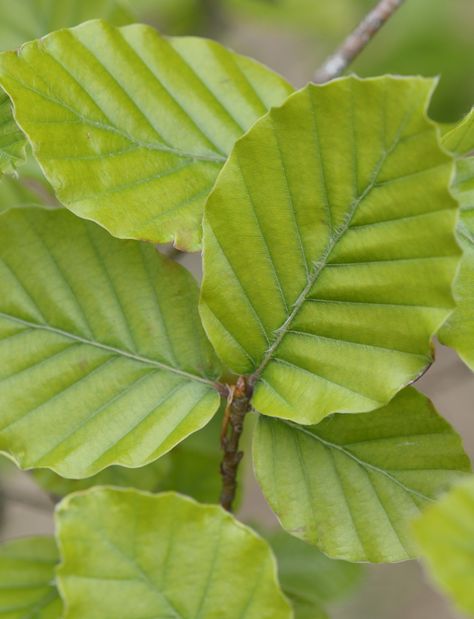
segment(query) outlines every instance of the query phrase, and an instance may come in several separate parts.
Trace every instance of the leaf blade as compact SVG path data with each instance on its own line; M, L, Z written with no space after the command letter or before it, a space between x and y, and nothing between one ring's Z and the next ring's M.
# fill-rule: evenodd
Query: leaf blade
M459 250L454 239L455 203L448 191L452 162L440 148L434 126L427 120L425 108L434 84L427 80L384 78L365 80L345 78L322 87L308 86L259 121L236 145L207 203L204 230L204 276L200 307L204 326L219 355L235 372L251 374L255 384L254 405L262 413L313 424L332 412L358 412L371 410L389 401L400 388L417 378L432 361L430 340L452 308L450 285L457 265ZM403 334L398 325L407 325Z
M453 600L459 609L470 614L474 613L474 595L472 589L472 574L474 570L474 554L473 550L474 530L472 524L474 520L474 485L472 477L463 484L460 484L438 502L428 508L414 524L415 534L424 560L433 579L444 592Z
M458 435L436 412L428 400L410 387L398 394L389 405L379 410L358 415L337 414L313 427L299 426L291 422L260 416L254 443L254 464L257 478L272 508L290 533L320 547L330 557L352 561L391 562L414 558L414 547L408 524L421 508L471 469Z
M35 537L15 540L4 543L0 546L0 576L1 580L0 595L0 613L7 615L9 619L22 619L33 616L39 619L60 619L62 615L62 603L54 584L54 571L59 558L54 538Z
M145 465L168 451L178 442L207 423L216 411L220 400L212 385L220 370L199 322L197 311L197 286L188 272L151 248L138 243L117 241L94 225L77 219L65 210L14 209L2 215L2 251L0 257L0 318L1 336L0 347L1 411L0 447L24 467L48 467L67 477L88 477L113 464L135 467Z
M67 605L66 617L71 618L87 616L94 619L108 615L121 619L139 619L145 616L171 616L181 619L199 617L212 619L222 617L249 619L259 618L290 619L291 611L278 586L275 562L266 543L255 534L217 506L205 506L173 493L157 495L112 489L98 489L87 493L74 495L63 502L57 514L58 532L63 562L58 571L59 587ZM236 577L229 581L228 574L231 570ZM78 543L84 551L77 555ZM92 546L101 551L92 553ZM103 595L106 586L109 594ZM243 570L250 578L244 578Z
M20 55L4 54L0 57L0 80L15 102L16 120L29 137L35 154L62 203L78 215L98 222L116 236L156 242L174 241L177 246L191 251L199 248L203 203L235 140L273 104L281 102L292 90L282 79L251 60L235 55L216 43L200 39L164 39L152 28L138 24L117 29L98 19L72 29L59 31L21 48ZM85 174L89 180L87 188L82 183Z

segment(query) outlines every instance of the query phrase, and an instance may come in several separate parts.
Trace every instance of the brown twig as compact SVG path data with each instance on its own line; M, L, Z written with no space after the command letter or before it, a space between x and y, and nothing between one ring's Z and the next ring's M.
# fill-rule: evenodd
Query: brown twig
M243 431L244 419L250 408L250 389L244 377L239 377L236 385L230 387L229 392L226 409L224 415L221 433L221 444L224 455L221 464L222 489L220 500L222 507L228 511L232 511L232 506L236 495L237 487L237 474L239 465L244 453L239 450L239 443Z
M351 34L347 38L335 53L328 58L322 66L316 73L313 81L317 83L323 83L340 76L347 67L361 52L386 22L395 12L401 6L405 0L380 0L373 10L369 13Z

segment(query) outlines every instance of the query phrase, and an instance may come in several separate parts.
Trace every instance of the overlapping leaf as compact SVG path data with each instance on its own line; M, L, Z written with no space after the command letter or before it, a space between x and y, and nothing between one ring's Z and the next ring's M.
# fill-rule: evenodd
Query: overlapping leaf
M463 250L463 257L457 277L454 284L454 294L456 302L456 309L448 319L439 332L439 337L442 342L455 349L468 366L474 371L474 155L463 158L459 158L456 163L456 174L453 185L453 193L460 203L461 211L460 220L458 224L458 239ZM457 126L443 137L443 145L458 155L463 155L470 152L474 152L474 111Z
M434 505L430 506L415 524L415 531L417 539L420 545L422 554L427 563L429 570L437 583L455 602L456 607L474 617L474 591L473 586L474 564L474 480L473 478L453 489L450 493Z
M428 400L411 387L398 394L388 406L370 413L355 415L336 414L315 426L306 427L287 421L260 416L254 441L254 459L257 478L267 499L283 525L290 533L320 547L328 556L353 561L390 562L413 558L415 551L409 525L414 516L432 500L471 469L458 435L436 412Z
M365 80L345 78L321 87L309 86L289 98L282 107L273 109L238 142L208 201L204 230L204 278L200 310L206 330L220 357L237 373L251 373L256 384L253 402L261 413L313 424L332 412L365 412L388 402L400 388L417 378L432 361L430 339L452 309L450 286L458 261L459 250L454 239L456 205L448 190L453 164L439 146L435 129L424 113L434 84L429 79L388 77Z
M17 540L5 543L0 546L0 615L6 619L62 619L62 604L54 584L54 571L59 559L55 539L38 537Z
M13 115L10 101L6 93L0 90L0 178L4 172L13 172L17 165L25 161L25 155L26 139L16 124Z
M292 88L281 78L252 60L237 55L211 41L193 38L164 39L151 27L136 25L117 29L102 21L94 21L69 30L63 30L22 47L19 53L5 53L0 58L0 82L14 101L17 121L30 139L36 155L61 202L80 216L97 221L116 236L162 242L174 240L180 248L193 249L199 248L203 204L235 141L272 105L281 103Z
M296 619L328 619L324 608L327 604L343 598L359 584L362 574L361 566L351 563L330 559L313 547L280 530L268 539L277 558L279 576L282 587L294 607Z
M153 495L128 490L98 489L84 494L72 495L62 503L57 515L58 535L63 562L58 571L58 584L67 608L64 619L103 619L108 616L117 619L142 619L146 617L170 617L180 619L291 619L292 613L279 587L276 575L276 564L268 544L217 506L205 506L173 493Z
M197 285L186 270L144 244L116 240L95 225L76 218L64 209L48 210L34 208L12 210L1 215L0 230L0 449L8 453L23 467L48 467L67 477L87 477L114 463L135 468L151 462L208 422L219 406L219 396L213 388L213 379L220 370L200 325L197 310Z
M184 494L204 503L215 503L219 497L221 481L219 473L219 465L222 457L219 439L221 419L217 414L205 427L191 435L158 460L144 467L133 469L116 466L109 467L91 478L76 480L65 479L50 470L40 469L33 472L35 479L42 488L56 496L63 497L70 493L102 485L112 485L118 487L126 487L153 492L165 490L173 490Z

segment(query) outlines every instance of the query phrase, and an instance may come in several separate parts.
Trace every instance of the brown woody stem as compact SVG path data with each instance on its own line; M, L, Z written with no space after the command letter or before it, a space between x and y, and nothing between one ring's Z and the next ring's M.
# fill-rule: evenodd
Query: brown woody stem
M335 53L328 58L322 66L316 73L313 81L317 83L323 83L340 76L347 67L360 53L372 39L380 29L402 4L405 0L380 0L373 10L369 13L351 34L347 38Z
M222 488L220 501L221 506L228 511L232 511L233 503L235 499L237 488L237 475L240 462L243 456L243 452L239 450L240 439L243 431L245 417L250 409L250 400L251 394L250 389L244 377L239 377L236 385L229 387L229 393L221 431L221 445L223 452L223 457L220 468L222 481Z

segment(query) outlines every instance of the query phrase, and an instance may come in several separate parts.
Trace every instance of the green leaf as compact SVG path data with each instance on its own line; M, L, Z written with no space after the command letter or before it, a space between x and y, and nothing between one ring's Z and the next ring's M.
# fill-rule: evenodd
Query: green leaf
M60 28L74 26L84 21L99 17L103 17L116 25L123 25L133 20L132 15L118 0L23 0L13 3L9 0L0 0L0 49L4 50L16 48L27 41L41 37L52 31Z
M415 380L432 362L431 338L453 307L450 286L458 261L459 250L454 237L456 205L448 190L453 163L439 147L435 126L426 118L426 109L433 86L431 79L390 77L362 80L351 76L320 87L309 85L259 121L237 144L217 182L207 206L204 229L204 276L200 312L207 332L222 360L237 373L251 373L255 388L253 403L261 413L314 424L333 412L365 412L385 404L405 385Z
M0 217L0 447L24 468L49 467L65 477L88 477L113 464L136 467L150 463L209 421L219 406L220 398L214 388L214 378L221 372L200 325L197 309L198 286L185 269L143 243L117 241L95 225L76 218L64 209L48 210L34 208L10 210Z
M36 537L11 541L0 545L0 615L6 619L60 619L62 615L62 604L54 584L54 570L59 559L55 541L51 538Z
M103 619L108 616L117 619L143 619L147 617L172 617L178 619L291 619L292 614L277 582L275 561L266 542L217 506L205 506L173 493L152 495L130 490L97 489L83 494L73 495L64 500L57 513L58 536L63 562L58 571L58 585L66 605L65 619Z
M463 251L463 256L458 274L454 283L453 290L456 303L456 308L438 333L440 341L456 350L465 363L474 371L474 219L474 156L456 160L456 174L452 189L454 195L459 202L461 210L457 231L458 239ZM443 138L443 144L454 152L469 151L474 151L474 113L471 114L447 135ZM462 149L456 149L459 144L463 145ZM467 130L470 118L470 131Z
M465 155L474 150L474 107L466 116L449 131L444 134L442 140L443 146L451 152L457 155Z
M35 480L44 490L58 497L63 497L71 493L88 489L97 486L108 485L118 487L134 488L147 491L157 491L169 473L170 467L168 456L164 456L157 461L141 468L131 469L119 466L112 466L105 469L93 477L78 480L66 479L48 469L39 469L32 472Z
M416 555L408 523L429 502L471 469L458 435L437 413L428 399L410 387L398 394L388 406L370 413L350 415L336 414L316 426L301 426L289 421L260 417L254 440L254 461L257 478L267 499L283 525L291 534L317 546L331 557L352 561L391 562L409 559Z
M219 434L221 422L220 416L216 415L206 426L177 445L167 454L152 464L136 469L129 469L118 466L110 467L92 477L80 480L68 480L47 469L33 470L33 476L42 488L55 495L62 497L73 492L83 490L100 485L111 485L119 487L129 487L154 492L165 490L174 490L192 497L201 502L216 503L219 496L221 483L219 472L219 465L222 457L220 449Z
M199 249L203 204L235 141L272 105L280 103L293 90L284 80L252 60L235 54L209 40L193 38L162 38L152 27L137 25L117 29L102 21L94 21L69 30L63 30L22 47L18 53L8 53L0 55L0 83L13 99L17 121L32 142L34 153L62 203L80 216L98 222L116 236L156 242L174 241L180 248L191 250Z
M474 477L455 488L438 502L428 508L415 523L415 534L421 550L422 555L434 580L445 593L452 598L459 609L474 616L474 592L473 585L474 563Z
M296 619L324 619L328 616L324 610L325 605L345 597L349 593L359 584L363 571L360 566L352 563L330 559L313 547L282 531L270 536L269 541L277 558L279 576L283 591L289 598L294 606Z
M17 126L13 117L10 100L6 94L0 90L0 176L6 172L13 173L17 166L25 161L25 154L26 140L23 134Z

